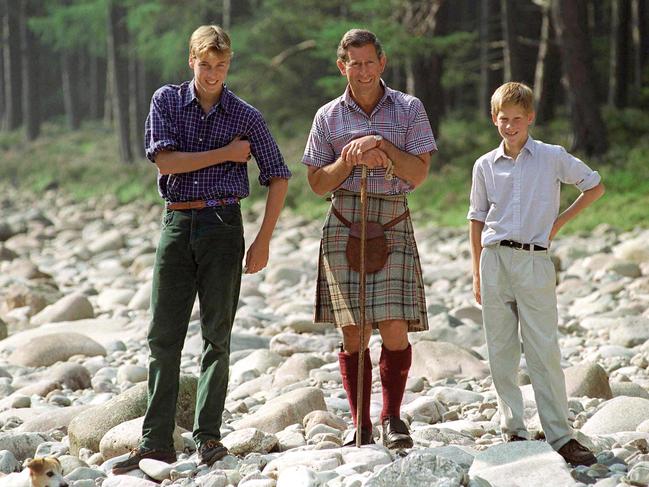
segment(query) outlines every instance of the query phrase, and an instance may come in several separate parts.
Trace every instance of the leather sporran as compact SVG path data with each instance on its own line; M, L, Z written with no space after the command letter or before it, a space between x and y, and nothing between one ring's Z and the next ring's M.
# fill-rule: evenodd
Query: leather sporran
M389 254L387 242L383 226L377 222L366 222L365 271L368 275L379 271L385 266ZM360 272L361 254L361 222L351 223L346 248L346 254L349 266L356 272Z
M404 213L384 225L378 222L366 222L365 271L368 274L379 272L385 265L389 255L388 244L385 234L385 230L394 226L409 216L409 210L406 210ZM348 263L351 269L360 273L361 222L352 223L348 220L332 205L332 212L343 224L349 228L349 232L346 247L346 255Z

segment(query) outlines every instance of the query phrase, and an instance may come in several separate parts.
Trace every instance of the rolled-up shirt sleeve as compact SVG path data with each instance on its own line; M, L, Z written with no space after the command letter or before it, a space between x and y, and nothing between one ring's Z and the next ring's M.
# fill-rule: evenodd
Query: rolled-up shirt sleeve
M154 93L151 101L150 110L145 123L145 152L146 156L151 162L155 162L155 155L161 151L166 150L174 151L179 149L179 141L177 127L170 114L164 95L164 87Z
M287 166L277 144L269 130L261 114L256 112L249 129L249 137L251 152L254 157L260 172L258 180L262 186L268 186L271 180L275 178L288 179L292 176L291 172Z
M302 159L302 163L309 166L322 167L335 162L336 156L333 146L328 140L324 122L324 114L319 110L315 116Z
M483 170L480 164L480 160L475 162L472 174L472 183L470 195L470 201L469 210L467 216L467 220L475 220L485 222L486 220L490 205L488 200Z
M423 104L419 99L415 98L411 105L408 130L406 135L405 148L405 152L414 155L418 155L437 151L437 147L430 123Z
M559 180L566 184L573 184L582 192L591 189L599 184L601 180L599 173L589 168L586 164L576 157L568 153L562 146L557 152L556 165Z

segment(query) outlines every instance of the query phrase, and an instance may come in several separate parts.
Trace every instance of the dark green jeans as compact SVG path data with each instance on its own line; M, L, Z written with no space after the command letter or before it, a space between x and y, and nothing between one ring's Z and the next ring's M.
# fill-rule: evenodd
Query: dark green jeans
M231 330L238 302L244 249L243 228L239 205L221 207L167 212L163 215L162 230L155 261L151 304L153 317L147 334L150 353L148 384L148 404L143 426L142 447L154 449L173 450L172 438L179 385L180 360L193 304L198 292L203 343L200 374L198 384L193 436L199 446L209 439L220 440L220 429L228 381Z

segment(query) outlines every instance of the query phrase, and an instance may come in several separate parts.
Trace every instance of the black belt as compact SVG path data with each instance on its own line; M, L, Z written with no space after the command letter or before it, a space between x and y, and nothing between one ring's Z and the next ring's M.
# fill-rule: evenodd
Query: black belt
M535 251L544 251L548 249L534 244L525 244L517 242L510 240L501 240L498 245L505 246L528 251L531 249Z

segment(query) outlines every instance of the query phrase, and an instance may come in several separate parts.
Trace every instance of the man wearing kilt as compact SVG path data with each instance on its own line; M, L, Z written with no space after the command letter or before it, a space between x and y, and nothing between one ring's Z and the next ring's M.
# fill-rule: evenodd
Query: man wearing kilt
M400 418L400 409L411 361L411 347L408 340L408 331L422 331L428 329L423 279L411 221L409 216L406 195L426 179L432 153L438 149L423 105L417 98L389 88L380 77L386 67L386 57L376 36L367 30L352 29L342 37L337 52L337 66L348 82L345 92L319 109L315 116L302 162L308 166L308 181L313 191L321 196L333 191L332 206L339 215L330 210L325 221L319 259L315 317L317 323L333 323L342 330L343 343L339 361L343 384L349 400L353 421L356 426L358 353L364 353L361 444L374 443L370 413L372 369L368 346L372 328L378 329L383 342L379 365L383 399L381 417L383 444L389 448L410 448L413 443L406 425ZM361 164L368 167L367 221L384 224L389 256L381 270L366 275L366 329L364 344L360 345L359 274L350 267L346 254L349 229L346 223L361 221L360 196ZM402 215L406 218L385 229L385 224Z

